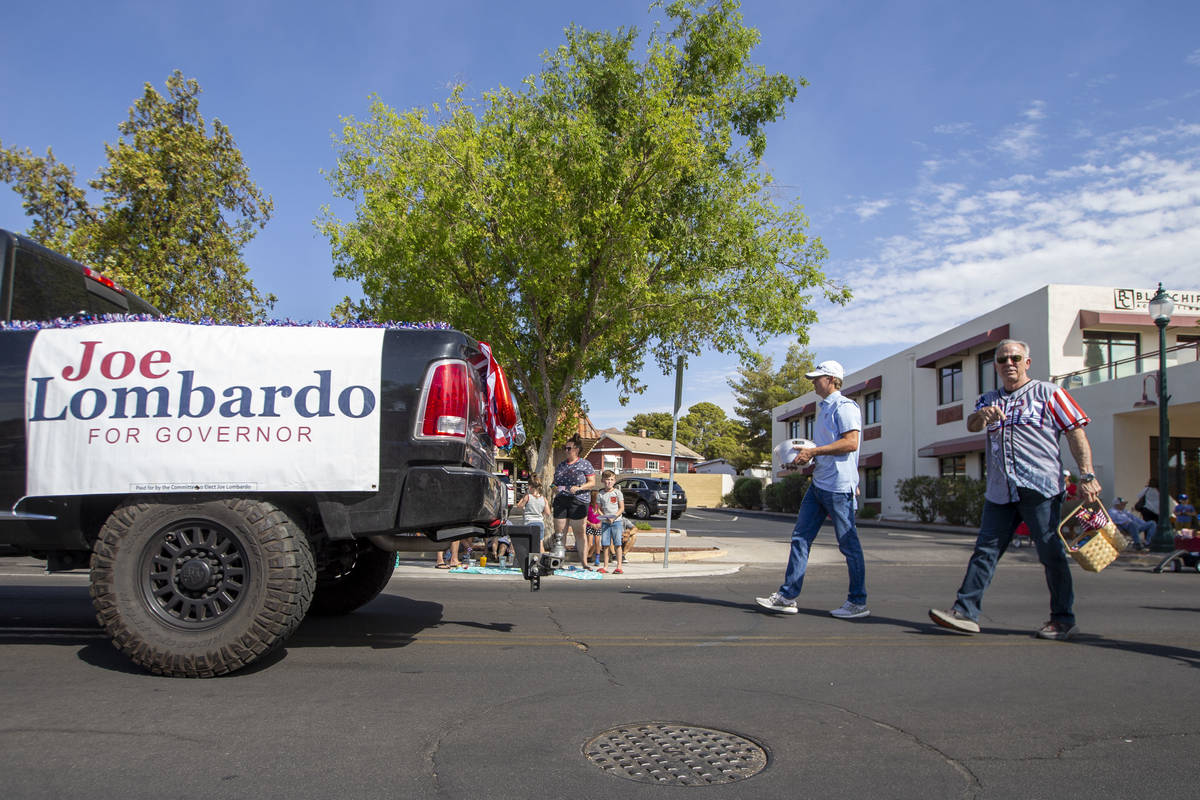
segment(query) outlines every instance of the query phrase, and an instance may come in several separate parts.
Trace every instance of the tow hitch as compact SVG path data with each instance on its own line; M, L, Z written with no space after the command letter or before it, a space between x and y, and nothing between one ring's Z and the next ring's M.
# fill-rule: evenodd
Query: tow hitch
M516 557L515 562L521 565L523 577L530 583L530 591L540 590L540 581L542 576L552 574L554 570L561 568L563 560L561 556L548 553L539 553L536 540L542 536L542 528L534 525L515 525L511 524L506 526L506 531L510 537Z

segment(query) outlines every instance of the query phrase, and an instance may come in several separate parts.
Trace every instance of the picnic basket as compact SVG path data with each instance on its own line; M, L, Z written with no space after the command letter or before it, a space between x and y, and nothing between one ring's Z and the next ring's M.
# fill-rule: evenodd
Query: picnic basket
M1128 539L1118 530L1101 505L1084 503L1078 506L1064 518L1058 527L1058 534L1070 556L1085 570L1098 573L1115 560L1120 552L1128 546ZM1063 533L1066 528L1072 533L1069 537Z

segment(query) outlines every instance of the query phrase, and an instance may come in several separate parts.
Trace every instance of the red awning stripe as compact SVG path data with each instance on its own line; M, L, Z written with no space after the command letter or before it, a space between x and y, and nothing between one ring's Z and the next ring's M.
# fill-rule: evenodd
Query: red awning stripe
M844 388L841 393L845 396L851 396L862 392L879 390L882 386L882 376L876 376L868 380L860 382L848 388Z
M777 422L785 422L814 412L816 407L815 401L806 405L788 412L776 418Z
M1010 324L1006 324L989 330L920 358L916 362L916 367L933 367L937 361L949 356L966 352L976 346L990 342L998 342L1009 337Z
M986 433L980 433L969 436L937 442L921 447L918 451L918 457L937 457L972 452L979 452L984 450L986 445Z

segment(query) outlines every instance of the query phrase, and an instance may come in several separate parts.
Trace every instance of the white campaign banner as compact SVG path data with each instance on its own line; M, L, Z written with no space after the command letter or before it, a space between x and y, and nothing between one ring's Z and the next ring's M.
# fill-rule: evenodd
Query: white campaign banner
M123 322L38 331L29 359L26 380L27 494L31 496L172 491L374 491L378 489L380 417L379 400L383 329L373 328L245 327L193 325L167 322Z

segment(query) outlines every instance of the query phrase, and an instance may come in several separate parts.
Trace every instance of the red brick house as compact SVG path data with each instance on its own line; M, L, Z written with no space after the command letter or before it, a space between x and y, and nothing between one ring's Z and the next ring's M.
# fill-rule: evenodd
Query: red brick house
M598 472L608 468L619 474L632 472L645 473L667 473L670 468L671 441L644 437L645 431L638 431L644 435L634 436L626 434L617 429L605 429L596 433L598 439L585 456ZM704 458L700 454L677 442L675 452L675 473L687 473L690 467Z

